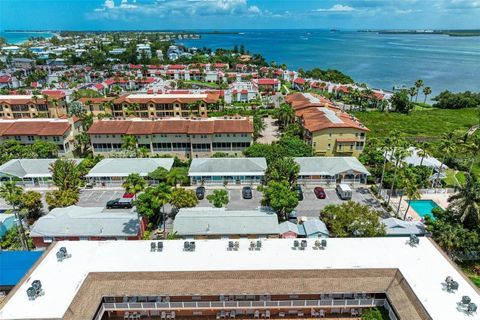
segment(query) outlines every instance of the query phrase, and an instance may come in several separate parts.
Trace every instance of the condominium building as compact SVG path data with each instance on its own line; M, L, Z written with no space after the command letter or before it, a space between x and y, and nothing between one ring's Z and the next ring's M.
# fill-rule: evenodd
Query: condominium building
M429 320L458 320L478 318L474 311L480 300L480 295L474 286L429 238L420 238L417 244L406 237L304 239L240 239L144 241L63 241L52 244L39 260L20 281L0 305L0 320L25 319L105 320L114 319L299 319L325 318L330 319L358 319L370 308L385 307L388 319Z
M305 140L310 143L314 151L315 155L324 156L353 156L358 157L364 149L366 137L366 133L370 130L353 116L343 111L326 98L310 93L296 93L286 97L286 102L290 104L294 110L298 120L303 127Z
M62 119L45 119L39 118L37 119L17 119L13 120L7 119L0 119L0 143L6 140L15 140L24 145L32 144L39 140L54 142L58 147L60 155L71 155L76 147L75 136L81 132L82 128L82 123L78 118Z
M196 94L188 93L186 94L132 94L124 96L114 100L112 115L115 117L125 117L132 115L142 118L171 117L186 117L194 115L206 118L209 107L219 102L220 95L216 93L208 93Z
M120 151L123 141L123 137L127 135L135 136L137 148L145 147L152 153L176 155L183 158L209 157L216 152L223 152L235 156L240 155L245 148L251 145L253 138L253 123L249 118L237 117L209 118L172 118L165 119L150 119L106 120L106 119L95 121L88 132L90 137L94 153L106 155L113 151Z
M65 101L65 94L60 91L51 91L48 93L45 92L40 95L0 95L0 118L16 119L23 118L56 118L67 115L67 109Z

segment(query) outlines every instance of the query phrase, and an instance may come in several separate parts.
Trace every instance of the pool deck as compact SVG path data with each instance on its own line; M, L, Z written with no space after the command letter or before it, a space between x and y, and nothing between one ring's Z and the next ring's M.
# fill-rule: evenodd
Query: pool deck
M422 198L418 200L432 200L440 207L445 210L448 206L448 198L452 193L439 192L437 193L430 193L422 194ZM412 217L414 221L421 221L422 217L410 206L407 213L407 217L410 216ZM400 205L400 209L399 213L403 216L408 206L408 197L403 197ZM397 209L399 198L394 198L394 203L393 207Z

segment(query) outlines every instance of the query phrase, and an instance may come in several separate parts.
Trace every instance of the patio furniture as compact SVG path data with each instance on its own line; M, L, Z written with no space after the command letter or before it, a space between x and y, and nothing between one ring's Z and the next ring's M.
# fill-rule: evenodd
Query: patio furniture
M304 316L304 312L302 311L300 311L296 314L300 317L303 317Z
M130 314L128 313L130 312L125 312L124 317L124 319L129 319Z
M161 319L163 319L161 320L166 319L166 313L167 312L163 311L161 313Z
M233 309L230 313L230 317L231 319L235 319L236 315L235 309L234 311Z
M318 316L318 312L316 312L316 310L312 308L310 312L312 317L317 317Z
M320 309L319 313L319 317L324 318L325 318L325 311L322 309Z
M279 317L284 318L285 317L285 313L283 312L279 312Z
M216 315L216 319L219 320L220 318L220 313L217 313Z
M175 311L172 311L171 314L171 319L175 319L176 315Z
M355 309L351 309L351 316L358 316L358 311Z
M254 318L257 319L259 319L260 315L260 312L257 310L255 310L254 314Z
M222 310L220 313L220 317L221 319L225 319L226 318L226 314L225 311Z
M266 319L270 319L270 312L268 309L265 313L265 317Z

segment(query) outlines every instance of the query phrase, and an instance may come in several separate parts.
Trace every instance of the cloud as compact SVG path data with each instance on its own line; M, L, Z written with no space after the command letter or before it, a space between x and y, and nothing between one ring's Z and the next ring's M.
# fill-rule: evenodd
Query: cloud
M349 12L356 11L356 9L352 7L347 5L336 4L331 7L332 8L325 9L327 8L320 8L313 11L320 12Z
M157 0L139 3L134 0L121 0L120 4L116 5L114 0L105 0L102 6L94 9L94 14L89 18L105 18L115 20L130 20L147 16L153 17L196 16L233 15L239 17L243 16L262 15L262 10L257 6L248 4L248 0Z

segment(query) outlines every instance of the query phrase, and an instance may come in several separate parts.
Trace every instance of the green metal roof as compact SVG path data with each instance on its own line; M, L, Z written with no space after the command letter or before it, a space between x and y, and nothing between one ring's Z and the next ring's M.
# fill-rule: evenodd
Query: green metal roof
M102 160L90 170L86 177L125 177L132 173L137 173L143 176L145 176L159 167L162 167L169 171L173 165L174 159L172 158L110 158Z
M189 171L189 176L219 176L240 175L263 176L267 167L265 158L196 158L192 160Z
M51 177L51 173L49 169L51 164L59 159L13 159L0 166L0 176L6 176L22 178ZM67 159L75 161L78 165L83 160L81 159Z
M333 176L337 174L353 172L366 174L368 175L370 174L366 168L361 164L357 158L353 157L298 157L293 159L300 165L300 171L299 175L305 175L303 176L314 175L328 175Z
M182 236L207 235L275 235L279 234L279 228L277 215L273 211L253 210L241 210L229 211L222 208L204 208L196 208L180 209L174 220L174 232Z

